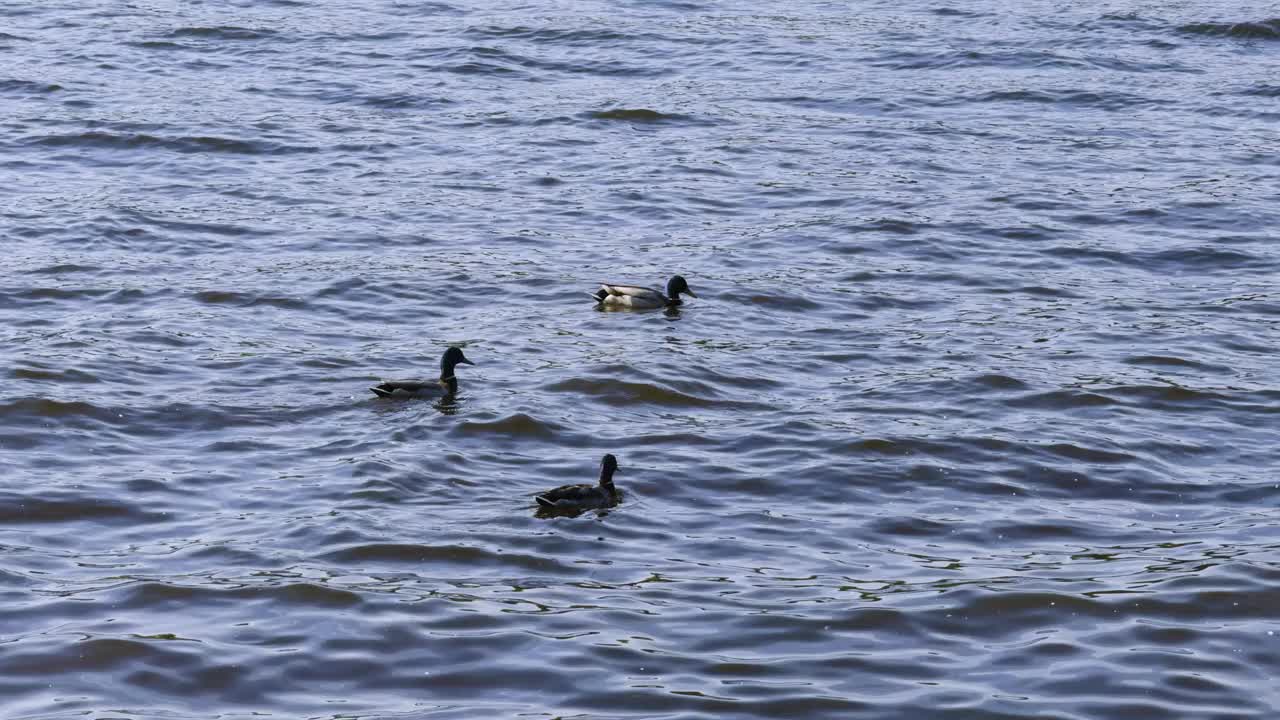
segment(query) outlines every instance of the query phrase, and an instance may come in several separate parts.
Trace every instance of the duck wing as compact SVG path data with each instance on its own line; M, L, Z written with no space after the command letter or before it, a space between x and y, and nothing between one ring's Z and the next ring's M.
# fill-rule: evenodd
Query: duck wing
M601 491L597 485L577 484L575 485L564 485L537 495L535 499L541 507L553 507L559 505L570 505L587 504L599 502L601 498Z
M404 393L417 393L427 390L440 390L439 381L429 380L390 380L369 389L380 397L390 397L397 391Z
M601 289L610 295L622 295L626 296L644 298L664 300L666 299L664 292L655 288L650 288L638 286L605 283L601 285Z

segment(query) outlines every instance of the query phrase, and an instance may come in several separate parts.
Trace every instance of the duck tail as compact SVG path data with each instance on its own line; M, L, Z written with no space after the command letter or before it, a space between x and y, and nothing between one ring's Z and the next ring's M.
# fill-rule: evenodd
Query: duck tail
M539 506L545 508L555 508L555 503L543 496L536 496L535 499Z
M590 297L598 303L603 303L608 294L605 290L602 289L590 294Z
M372 392L379 397L386 398L392 397L392 392L388 390L381 386L369 387L371 392Z

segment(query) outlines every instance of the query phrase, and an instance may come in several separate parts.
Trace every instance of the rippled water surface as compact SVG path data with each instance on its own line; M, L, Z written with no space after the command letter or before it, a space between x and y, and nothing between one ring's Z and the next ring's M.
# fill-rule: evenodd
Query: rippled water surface
M78 0L6 3L0 10L0 354L0 715L11 718L1053 718L1274 718L1280 715L1280 450L1280 290L1280 5L1270 2L548 2ZM566 482L592 482L604 452L620 457L621 506L576 517L536 518L532 494ZM603 279L659 284L681 272L700 296L673 312L600 312L586 296ZM454 400L385 402L366 391L380 376L432 375L450 343L471 357Z

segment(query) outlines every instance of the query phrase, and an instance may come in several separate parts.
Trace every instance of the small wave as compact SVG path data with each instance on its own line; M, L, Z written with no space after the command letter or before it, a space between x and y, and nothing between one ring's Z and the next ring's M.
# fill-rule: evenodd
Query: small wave
M1262 84L1240 91L1240 95L1259 97L1275 98L1280 97L1280 85L1270 84Z
M91 403L80 401L67 402L40 398L23 398L0 405L0 417L20 423L20 418L59 418L70 419L83 418L112 423L120 422L119 414L112 409L100 407Z
M682 13L693 13L710 11L709 5L683 0L648 0L641 4L647 8L654 8L672 11Z
M753 102L784 105L809 110L815 110L837 114L877 116L902 111L903 105L890 98L882 97L864 96L845 98L824 98L801 95L781 95L779 96L761 96L752 98Z
M657 385L616 380L601 380L574 378L548 385L545 389L554 392L569 392L591 396L610 406L621 407L637 405L654 405L668 407L702 408L709 407L735 407L757 409L764 409L770 407L762 403L744 402L700 397Z
M1068 594L1037 591L1011 591L994 593L958 590L949 597L951 607L963 608L964 617L970 622L982 622L985 629L985 636L996 636L1000 634L1016 635L1030 629L1052 626L1059 613L1068 613L1072 616L1098 619L1107 617L1115 613L1110 603L1097 599Z
M487 62L470 61L455 64L438 66L430 66L425 69L435 72L445 72L462 75L500 75L510 79L519 79L534 80L531 75L520 70L495 63Z
M1007 406L1019 408L1034 408L1054 410L1097 407L1116 405L1118 401L1100 393L1077 390L1059 390L1020 396L1006 401Z
M402 110L436 108L453 104L450 100L444 98L432 96L423 96L401 93L391 93L383 95L356 96L347 101L366 106L390 110Z
M133 506L117 501L100 498L62 493L49 493L42 497L11 493L0 493L0 524L49 523L99 521L120 521L127 520L131 523L147 522L164 517L160 514L144 512Z
M1227 250L1212 246L1203 246L1153 252L1124 252L1097 247L1061 246L1045 249L1046 255L1084 262L1105 262L1129 266L1155 273L1180 272L1203 274L1218 271L1237 271L1248 268L1270 270L1275 262L1240 250ZM1107 224L1100 221L1094 224Z
M231 237L255 236L262 237L270 235L274 232L242 224L188 221L150 215L133 209L122 212L123 220L130 221L184 235L198 234ZM129 227L122 232L128 234L139 234L145 232L134 227Z
M303 310L309 307L305 301L292 298L264 296L231 291L208 290L195 293L192 298L199 303L213 305L233 305L243 307L267 306L293 310Z
M1014 541L1023 542L1051 541L1058 544L1067 541L1089 542L1097 537L1098 529L1087 522L1064 520L1054 520L1038 519L1034 521L1018 522L1009 520L996 522L975 528L971 538L966 538L983 547L990 547Z
M840 229L846 232L855 233L890 233L900 235L913 235L932 228L929 223L889 217L882 217L872 220L867 220L861 223L844 225ZM867 248L861 244L849 246L849 253L866 252Z
M642 65L626 63L615 60L603 60L582 59L572 62L554 62L540 61L535 64L538 69L573 74L599 75L611 78L657 78L675 74L672 69L661 64Z
M918 449L909 443L887 438L867 438L843 444L840 448L840 453L854 456L867 455L902 456L910 455Z
M694 45L702 47L726 44L732 40L704 33L694 33L683 35L653 32L627 32L606 28L564 28L517 26L507 27L490 25L469 27L463 32L474 37L525 41L536 44L580 48L598 49L602 47L616 47L629 43L660 44L664 46L677 45Z
M43 398L25 397L0 405L0 421L9 426L36 428L29 434L35 441L56 443L60 436L51 428L68 428L101 430L105 427L136 437L172 437L194 432L222 430L233 427L252 427L273 426L287 422L295 415L304 416L310 411L303 408L292 410L270 407L246 407L190 404L177 402L143 407L105 407L85 401L62 401Z
M41 648L33 650L25 646L4 661L3 668L7 675L44 674L56 668L58 672L73 673L100 673L125 666L174 667L186 667L193 663L198 650L177 647L170 643L151 638L147 640L104 637L91 637L70 642L43 642Z
M463 434L478 434L525 438L554 439L563 429L560 425L542 421L523 413L517 413L510 416L492 421L484 421L468 420L458 424L452 431Z
M1189 269L1193 268L1199 271L1212 270L1238 270L1248 268L1271 270L1275 265L1275 261L1239 250L1229 250L1206 245L1194 247L1169 250L1143 254L1141 261L1145 264L1155 263Z
M1025 286L1021 287L998 287L988 288L983 291L996 295L1022 294L1034 297L1075 299L1081 297L1081 295L1062 288L1039 286Z
M558 44L573 46L588 46L597 47L601 44L612 44L636 38L635 36L608 29L575 29L535 28L524 26L505 27L493 26L472 26L462 32L472 36L527 40L535 43Z
M693 120L690 116L678 114L670 114L643 108L628 109L627 107L607 110L590 112L585 114L586 118L601 120L630 122L637 123L648 123L689 122Z
M51 381L65 383L96 383L101 382L100 378L93 374L74 369L56 370L50 370L39 368L18 368L13 370L11 374L13 378L23 380Z
M123 150L142 149L157 149L188 153L216 153L262 155L271 155L316 152L316 147L294 146L265 141L253 141L219 137L203 136L164 137L147 134L122 134L100 131L89 131L81 133L40 136L26 140L27 144L56 147L81 147Z
M1280 40L1280 18L1253 22L1229 23L1214 22L1193 23L1180 26L1177 30L1184 33L1245 39Z
M208 38L226 40L254 40L265 39L277 36L277 31L261 28L249 28L230 26L200 27L180 27L170 32L167 36L180 38L185 37Z
M908 537L946 537L954 531L954 527L950 524L919 517L902 517L898 518L884 518L868 523L868 529L878 534Z
M27 274L66 274L84 272L98 272L104 268L98 266L80 265L72 263L61 263L25 271Z
M907 51L890 49L872 61L873 65L895 70L931 70L940 69L955 70L981 68L1043 69L1048 68L1081 69L1089 67L1091 63L1085 59L1058 55L1050 52L1030 50L1016 50L989 52L974 50L952 50L929 52Z
M12 292L0 292L0 307L18 307L42 304L51 301L76 300L96 300L112 293L110 289L76 289L54 288L31 288Z
M467 15L469 10L442 2L424 2L415 0L411 2L397 2L392 4L399 12L410 13L422 16L447 15Z
M1137 107L1167 105L1170 101L1130 94L1116 91L1068 90L1047 91L1025 90L1010 90L985 93L976 97L970 98L968 102L986 103L1013 102L1060 105L1083 105L1105 110L1123 110Z
M251 86L244 88L243 92L275 98L309 100L332 104L346 104L390 110L434 109L456 104L453 100L444 97L406 92L366 93L345 84L337 88L328 86L318 88L293 85ZM397 143L387 142L341 143L330 146L326 150L369 152L394 150L400 147Z
M747 304L793 312L803 312L817 310L823 306L819 303L800 296L780 294L768 295L754 294L738 297L727 297L732 302L742 302Z
M0 93L9 95L22 96L44 95L62 91L64 87L57 84L15 79L0 80Z
M126 43L128 46L147 50L184 50L190 48L186 45L170 41L154 40L148 40L144 41L135 41Z
M985 229L990 234L1012 240L1027 241L1045 241L1062 234L1062 230L1039 225L1016 225L1003 227L990 227Z
M573 572L573 568L548 557L510 552L500 552L478 547L452 544L446 545L402 544L392 543L367 543L329 552L323 556L325 560L339 564L360 566L370 563L405 563L427 565L438 568L445 565L455 565L464 567L493 569L497 567L515 568L526 571L546 571L553 567L557 573Z
M1114 463L1124 463L1136 461L1137 457L1129 453L1117 452L1087 447L1072 443L1059 443L1045 446L1045 450L1055 455L1072 460L1076 460L1084 462L1109 464Z
M1149 23L1143 16L1136 12L1130 12L1115 12L1105 13L1099 17L1101 20L1111 22L1134 23Z
M1139 399L1145 402L1160 402L1162 406L1154 406L1160 409L1169 409L1167 405L1183 406L1189 409L1197 404L1202 405L1207 409L1213 401L1222 401L1229 398L1219 393L1206 390L1199 390L1177 385L1123 385L1109 388L1104 391L1121 397Z
M460 74L500 74L508 78L517 77L533 81L544 79L547 73L585 74L607 76L611 78L630 77L660 77L675 72L669 66L658 64L641 65L625 63L611 58L597 59L586 57L577 58L572 61L555 60L534 54L520 54L500 47L475 46L467 48L437 49L424 51L419 56L424 60L410 65L429 72L450 72Z
M1230 368L1218 367L1184 358L1162 355L1139 355L1126 358L1123 362L1130 365L1149 367L1176 367L1199 370L1210 370L1222 372L1230 372Z
M787 383L771 377L763 377L756 375L742 375L732 374L722 369L702 368L698 376L707 383L712 383L716 386L722 386L737 387L752 393L758 393L767 388L775 388L780 389L786 387ZM708 392L713 392L702 383L685 385L691 391L697 391L706 388Z
M129 597L120 601L123 605L132 607L161 605L188 606L210 601L231 600L273 600L287 605L304 605L339 608L353 606L362 602L361 597L353 592L320 584L303 582L292 582L260 584L225 588L216 586L190 586L148 581L139 583L129 588Z
M1023 390L1027 388L1027 384L1013 377L995 373L980 375L973 378L972 382L983 388L999 391L1006 391Z

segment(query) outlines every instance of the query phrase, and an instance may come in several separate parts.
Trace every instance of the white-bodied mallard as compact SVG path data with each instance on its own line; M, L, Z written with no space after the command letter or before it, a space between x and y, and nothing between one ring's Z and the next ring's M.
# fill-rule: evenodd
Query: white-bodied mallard
M695 298L696 294L691 290L686 280L681 275L675 275L668 282L665 294L660 289L637 286L613 284L603 284L592 296L598 304L608 307L633 308L640 309L670 307L681 305L683 301L680 297L681 292Z
M461 364L475 365L465 357L462 350L456 347L449 347L444 353L441 360L441 372L438 380L396 380L386 381L369 389L381 398L404 398L443 394L452 395L457 392L457 381L454 373L456 365Z

